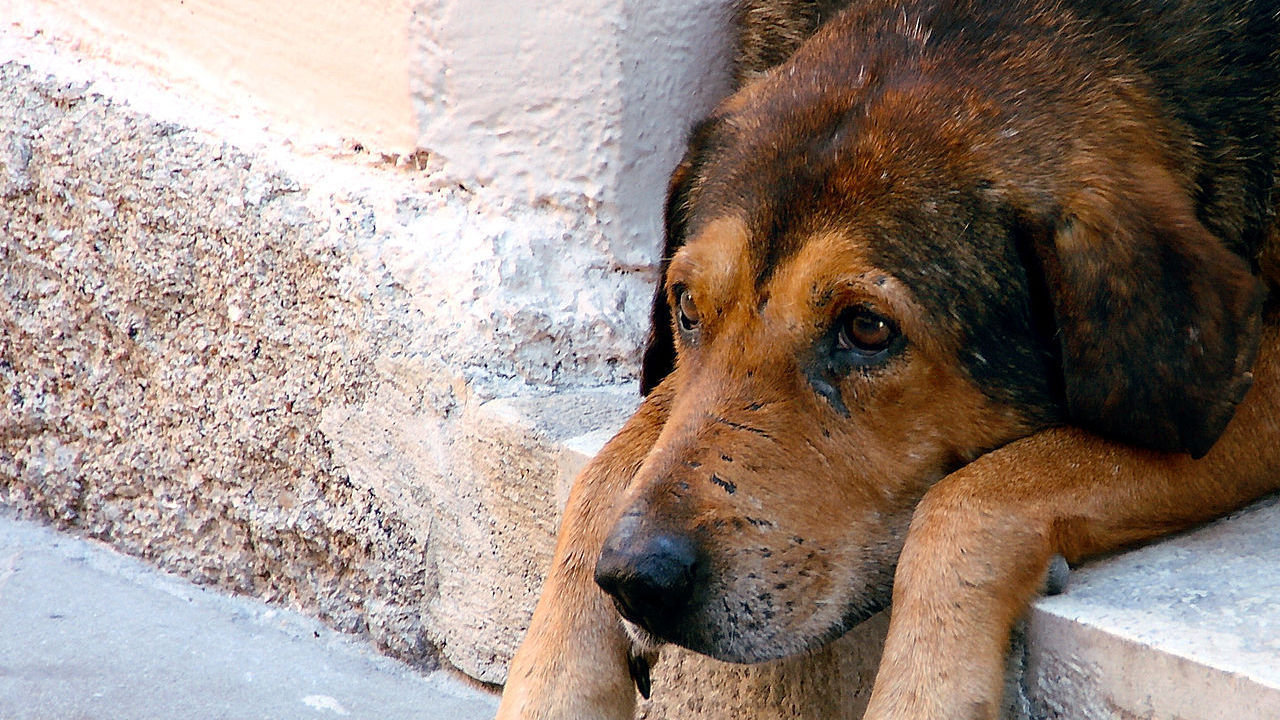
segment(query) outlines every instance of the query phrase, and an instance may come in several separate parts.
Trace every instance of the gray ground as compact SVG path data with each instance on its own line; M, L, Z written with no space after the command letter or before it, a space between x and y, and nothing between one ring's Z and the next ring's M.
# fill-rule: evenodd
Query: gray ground
M497 698L444 673L421 674L303 616L241 598L227 597L165 574L96 543L59 534L46 527L0 512L0 719L121 720L157 718L239 719L398 718L465 720L492 718Z

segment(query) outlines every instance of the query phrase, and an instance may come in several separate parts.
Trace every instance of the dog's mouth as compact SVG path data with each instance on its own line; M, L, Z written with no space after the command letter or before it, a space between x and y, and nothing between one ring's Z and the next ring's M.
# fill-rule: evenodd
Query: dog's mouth
M623 616L621 620L637 652L631 653L639 658L650 657L663 645L669 643L725 662L751 664L771 661L811 651L836 640L886 607L888 603L868 595L848 603L833 621L824 618L829 614L815 607L790 609L783 611L809 615L809 619L780 617L778 608L769 606L753 607L739 600L724 598L715 612L704 608L692 608L684 615L667 618L662 631L656 632Z
M625 550L607 542L596 571L596 581L611 598L641 658L651 656L661 643L671 643L725 662L760 663L806 652L832 641L888 605L891 569L879 570L880 562L860 563L855 572L832 569L849 565L824 556L817 548L752 546L747 553L709 550L689 541L666 537L648 538Z
M684 648L726 662L749 664L771 661L812 651L834 641L884 608L889 603L861 594L852 594L837 611L828 606L815 605L782 608L772 603L752 604L739 599L724 599L714 611L690 614L678 627L678 634L665 639Z

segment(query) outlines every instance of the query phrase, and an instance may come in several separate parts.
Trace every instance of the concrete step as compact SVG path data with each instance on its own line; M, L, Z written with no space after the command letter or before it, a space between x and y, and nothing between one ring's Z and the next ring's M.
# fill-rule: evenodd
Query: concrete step
M1280 719L1280 497L1272 497L1204 528L1076 569L1064 594L1038 601L1029 620L1026 687L1034 717L1076 720L1127 720L1131 718L1177 718L1181 720Z
M169 720L173 718L307 720L330 718L478 720L494 717L497 697L443 670L423 674L309 618L261 603L212 591L154 569L98 543L58 533L42 525L0 514L0 705L0 718L7 720L74 718L86 720Z

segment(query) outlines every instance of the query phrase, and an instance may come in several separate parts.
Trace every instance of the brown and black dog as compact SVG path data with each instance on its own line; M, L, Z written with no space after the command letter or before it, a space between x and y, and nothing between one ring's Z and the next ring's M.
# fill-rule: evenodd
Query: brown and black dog
M993 718L998 709L1010 628L1034 596L1055 553L1073 561L1203 522L1280 487L1280 315L1266 295L1280 283L1280 242L1273 191L1280 152L1280 6L1270 0L861 0L852 3L750 0L743 6L742 87L696 128L670 186L663 274L643 377L649 395L635 416L580 476L569 501L550 577L511 671L499 718L629 718L654 643L668 642L735 663L767 660L822 645L891 602L890 630L866 718L916 720Z

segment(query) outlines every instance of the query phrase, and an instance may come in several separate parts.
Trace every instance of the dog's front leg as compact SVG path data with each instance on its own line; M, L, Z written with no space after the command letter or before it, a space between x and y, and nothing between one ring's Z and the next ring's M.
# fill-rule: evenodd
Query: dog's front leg
M627 666L631 646L615 609L593 580L595 566L615 513L615 506L655 442L668 413L669 382L655 389L637 412L576 479L562 521L552 566L525 639L512 661L497 720L621 720L634 714L636 689Z
M1192 526L1228 512L1280 486L1280 361L1274 329L1255 369L1256 383L1224 435L1205 458L1147 452L1105 441L1083 432L1067 428L1044 431L994 451L947 477L929 491L917 509L895 575L890 630L866 718L877 720L988 720L996 717L1000 704L1005 656L1011 627L1036 594L1052 555L1059 552L1072 561Z

